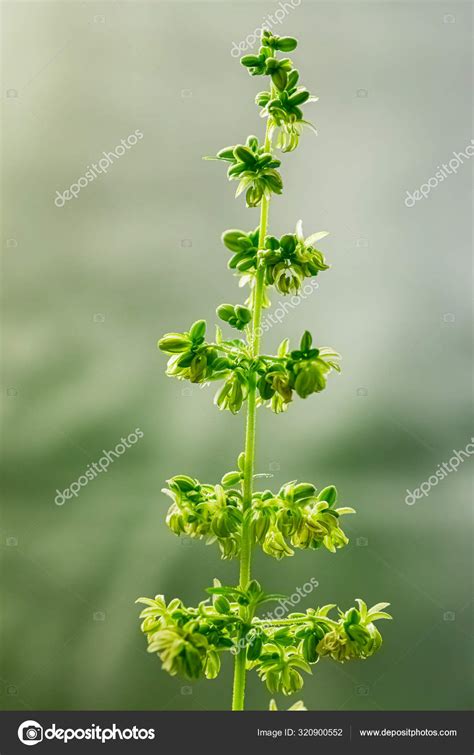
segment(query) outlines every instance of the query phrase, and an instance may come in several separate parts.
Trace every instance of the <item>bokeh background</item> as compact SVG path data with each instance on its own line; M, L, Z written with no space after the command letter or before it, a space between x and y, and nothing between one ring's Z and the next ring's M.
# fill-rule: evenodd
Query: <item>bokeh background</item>
M221 562L215 548L176 539L163 524L168 500L159 492L166 478L180 472L214 482L231 467L243 444L243 417L219 413L212 403L213 392L166 379L156 340L164 331L184 329L201 316L213 321L216 304L239 297L219 236L226 227L255 228L259 214L235 200L221 164L202 162L200 157L264 129L253 100L262 82L247 75L230 51L280 6L276 2L45 2L4 4L3 406L3 502L0 538L2 585L0 704L6 709L228 709L232 671L230 657L217 681L191 684L164 674L157 659L148 655L138 627L136 597L164 593L195 604L216 575L225 583L236 581L236 562ZM272 487L294 478L339 486L342 501L359 511L347 524L351 545L337 553L301 553L281 563L257 553L253 571L268 589L291 593L314 576L320 584L300 607L335 602L347 608L355 597L390 602L395 621L383 623L385 646L371 661L341 666L328 661L318 664L300 696L311 709L453 709L470 707L472 665L470 459L411 507L404 498L470 441L470 324L471 160L410 209L403 200L471 141L470 5L450 2L301 2L274 30L300 38L294 57L306 85L321 98L310 112L320 135L305 134L298 151L283 159L284 196L271 203L271 231L287 233L301 217L307 234L324 228L332 233L322 246L333 269L318 278L320 287L265 337L266 350L310 327L318 344L334 345L343 355L343 371L320 396L295 403L285 417L259 412L258 472L273 474ZM138 426L145 436L75 498L57 507L54 497ZM137 128L144 138L63 208L54 205L54 198ZM269 695L253 674L249 677L247 707L266 709Z

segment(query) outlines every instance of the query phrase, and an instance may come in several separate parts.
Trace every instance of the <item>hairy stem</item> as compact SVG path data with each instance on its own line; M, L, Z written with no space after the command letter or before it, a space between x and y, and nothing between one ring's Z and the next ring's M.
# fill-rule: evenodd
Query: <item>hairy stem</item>
M245 460L243 486L243 508L244 512L252 506L253 483L255 460L256 426L256 375L252 374L248 393L245 441ZM263 266L259 265L252 294L252 307L253 313L251 330L249 340L253 357L258 356L260 349L262 308L265 286ZM243 645L235 657L232 710L244 710L246 673L246 649ZM239 588L246 589L251 577L251 561L252 551L251 534L248 524L244 523L242 527ZM259 232L259 250L263 249L268 226L269 208L269 199L265 195L262 199ZM265 151L271 151L270 128L270 122L268 118L265 139ZM242 608L241 615L245 620L246 608Z

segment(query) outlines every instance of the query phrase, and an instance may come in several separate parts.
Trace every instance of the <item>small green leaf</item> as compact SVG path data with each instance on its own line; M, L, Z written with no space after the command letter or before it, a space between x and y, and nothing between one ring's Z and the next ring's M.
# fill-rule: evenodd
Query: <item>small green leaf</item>
M300 346L300 350L303 352L307 352L310 350L312 343L312 336L310 332L306 330L303 335L301 339Z
M193 341L197 341L203 338L205 334L207 325L205 320L197 320L192 326L189 332L190 337Z

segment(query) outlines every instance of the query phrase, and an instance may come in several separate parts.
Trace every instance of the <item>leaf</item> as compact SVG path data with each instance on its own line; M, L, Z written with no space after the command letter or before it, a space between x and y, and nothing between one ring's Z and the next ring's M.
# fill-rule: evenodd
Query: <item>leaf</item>
M152 607L155 608L157 607L156 601L145 597L141 597L135 600L135 604L141 603Z
M312 246L313 244L329 235L329 232L325 231L321 231L313 234L308 237L305 241L305 245L308 246Z
M376 604L369 609L369 613L376 612L380 611L390 606L390 603L385 602L381 602Z
M372 613L370 610L367 616L367 621L373 622L377 620L383 619L392 620L393 617L389 614L385 612L380 612Z
M286 356L288 352L289 346L289 340L290 339L286 338L280 344L278 348L277 355L280 359Z
M368 611L366 603L361 599L356 599L355 603L357 603L359 607L359 611L361 615L361 619L362 623L365 623Z
M284 600L288 598L286 595L277 593L273 593L271 594L264 594L263 596L258 602L259 605L269 602L276 601Z
M304 241L303 228L303 224L301 219L298 221L296 225L296 230L295 234L297 238L298 241L302 242Z
M329 612L333 609L336 608L336 604L326 604L326 605L320 608L318 608L317 612L317 616L321 616L326 617Z

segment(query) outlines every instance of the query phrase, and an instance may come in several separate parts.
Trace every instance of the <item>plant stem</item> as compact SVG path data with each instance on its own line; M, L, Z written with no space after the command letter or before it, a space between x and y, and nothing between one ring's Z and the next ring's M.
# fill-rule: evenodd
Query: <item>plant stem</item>
M244 513L252 504L254 466L255 461L256 425L256 375L251 373L247 404L247 413L245 439L245 458L243 488L243 509ZM260 351L262 306L265 287L264 270L263 265L258 265L255 282L252 294L253 312L251 332L249 339L253 357L258 356ZM246 649L243 645L235 657L232 710L243 710L244 706L246 675ZM242 525L239 587L244 590L250 581L251 575L251 560L252 552L251 533L248 525L245 521ZM261 206L258 248L262 251L267 232L269 213L269 198L263 196ZM265 138L265 151L271 152L270 127L270 119L268 119ZM248 610L242 607L241 616L243 620L253 618L246 615Z

